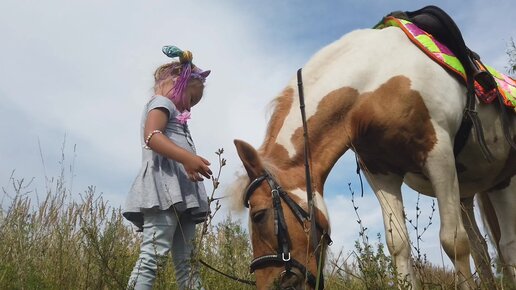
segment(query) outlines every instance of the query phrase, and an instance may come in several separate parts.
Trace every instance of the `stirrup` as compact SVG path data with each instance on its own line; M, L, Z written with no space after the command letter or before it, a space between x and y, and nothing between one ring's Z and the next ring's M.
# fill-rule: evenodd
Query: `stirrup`
M488 71L484 64L482 63L478 54L471 50L469 50L469 55L468 59L469 65L472 71L471 73L473 77L474 81L475 81L487 92L491 91L497 88L497 84L492 75Z
M486 71L479 70L474 73L473 77L474 79L486 92L494 89L498 86L490 73Z

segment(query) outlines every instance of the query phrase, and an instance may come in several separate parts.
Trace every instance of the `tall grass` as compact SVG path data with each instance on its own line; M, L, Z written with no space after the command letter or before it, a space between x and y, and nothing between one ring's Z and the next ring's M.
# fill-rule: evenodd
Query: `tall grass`
M112 207L92 185L76 197L72 199L71 189L66 186L63 170L58 178L48 179L44 197L39 199L31 180L10 178L8 186L2 187L3 194L0 204L0 289L125 289L130 273L138 258L141 236L123 219L120 208ZM212 192L210 200L215 208L205 225L198 227L196 246L195 266L199 269L204 287L208 289L251 289L255 287L235 281L203 265L201 261L222 272L246 280L253 280L254 276L249 273L249 263L253 259L247 230L229 215L221 222L212 225L213 216L220 207ZM325 274L326 289L410 289L405 279L398 276L390 256L386 254L379 234L374 242L370 242L365 226L361 226L354 249L351 253L329 253L326 263ZM427 262L416 243L418 256L416 271L422 280L424 289L454 289L454 278L452 270L434 266ZM171 259L165 257L159 264L158 273L154 289L177 289ZM213 180L214 187L218 186L218 178ZM357 218L361 223L358 211Z
M95 187L89 187L82 195L79 201L74 201L63 186L62 179L56 179L54 190L48 191L44 199L34 204L30 192L22 192L31 185L23 180L16 180L12 177L10 191L3 188L4 195L11 201L6 210L1 210L0 219L0 289L114 289L124 287L126 274L131 268L131 262L137 254L139 239L123 221L120 209L111 208L100 196L95 196Z

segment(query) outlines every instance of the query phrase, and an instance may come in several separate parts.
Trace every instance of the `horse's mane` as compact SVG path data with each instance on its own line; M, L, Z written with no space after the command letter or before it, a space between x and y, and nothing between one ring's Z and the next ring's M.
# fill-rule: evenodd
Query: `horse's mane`
M235 211L240 212L244 210L244 206L243 202L244 196L244 192L246 188L250 182L250 180L248 176L243 168L235 173L235 178L233 182L229 185L226 191L228 196L230 197L231 203L231 210Z

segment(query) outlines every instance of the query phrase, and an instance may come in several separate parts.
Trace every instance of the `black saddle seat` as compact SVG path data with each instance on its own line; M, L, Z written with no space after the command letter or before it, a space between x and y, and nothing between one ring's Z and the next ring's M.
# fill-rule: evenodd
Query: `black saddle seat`
M405 12L399 11L394 12L388 15L410 21L428 33L432 34L437 40L447 46L456 56L463 65L468 79L472 78L487 91L495 89L497 85L493 77L483 66L480 61L480 57L474 52L466 46L462 34L453 19L444 11L438 7L434 6L427 6L423 8L412 12L406 11Z

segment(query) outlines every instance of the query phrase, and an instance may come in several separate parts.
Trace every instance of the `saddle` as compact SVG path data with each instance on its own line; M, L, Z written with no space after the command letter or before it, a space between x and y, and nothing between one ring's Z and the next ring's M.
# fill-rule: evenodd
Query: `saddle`
M511 146L516 149L516 145L512 139L512 135L509 125L509 117L502 97L497 89L497 84L493 76L481 61L479 55L467 47L463 39L462 34L453 19L444 11L438 7L434 6L428 6L412 12L406 11L396 11L389 14L385 17L393 17L410 21L423 30L430 34L436 39L447 47L458 59L464 67L466 78L465 82L467 90L467 100L463 119L460 127L455 137L454 148L454 153L456 157L465 145L473 126L475 130L476 136L483 153L487 160L491 161L493 158L491 153L485 142L481 123L476 111L475 95L476 95L475 85L479 86L484 93L496 96L500 109L503 129L505 137Z

